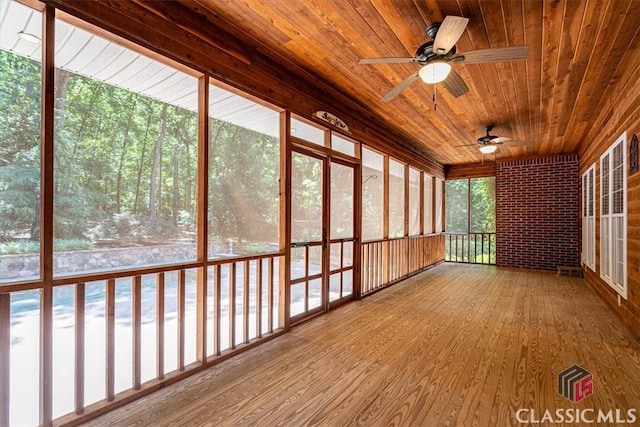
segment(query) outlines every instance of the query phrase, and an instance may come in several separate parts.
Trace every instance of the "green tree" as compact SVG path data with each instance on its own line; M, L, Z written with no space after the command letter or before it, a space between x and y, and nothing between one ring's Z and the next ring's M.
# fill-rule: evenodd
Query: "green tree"
M469 211L468 200L469 182L466 178L459 180L448 180L445 184L445 230L450 233L468 233L468 215Z
M211 119L210 124L209 175L209 224L212 235L223 241L229 239L249 240L275 243L278 234L279 184L278 178L279 152L279 139L250 130L227 122Z
M40 150L39 146L40 134L40 64L8 52L0 51L0 124L0 239L5 241L13 238L26 237L32 240L38 240L39 236Z
M470 180L470 186L471 208L470 214L471 232L495 232L495 177L487 177L485 178L475 178Z

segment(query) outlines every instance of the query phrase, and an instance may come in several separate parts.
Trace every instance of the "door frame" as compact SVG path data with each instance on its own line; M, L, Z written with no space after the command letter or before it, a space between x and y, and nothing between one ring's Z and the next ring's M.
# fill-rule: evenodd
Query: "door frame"
M286 240L286 246L287 268L284 269L286 290L285 295L287 327L303 322L337 307L352 300L360 298L360 239L361 217L361 168L360 159L333 152L329 147L317 145L288 134L287 154L286 158L290 181L286 194L290 208L292 203L293 187L293 154L295 153L308 156L322 161L322 238L323 242L321 274L321 284L322 294L320 306L291 317L291 253L292 245L291 232L293 216L292 209L288 209L286 228L288 229ZM331 163L353 168L354 173L353 186L353 227L352 294L333 301L329 301L330 281L330 258L331 238L330 234L331 204ZM331 134L327 128L326 133L326 139L330 140Z

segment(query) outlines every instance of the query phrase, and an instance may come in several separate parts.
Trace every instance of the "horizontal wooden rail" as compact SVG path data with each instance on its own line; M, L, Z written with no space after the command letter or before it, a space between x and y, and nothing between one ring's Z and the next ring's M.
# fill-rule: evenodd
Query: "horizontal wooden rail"
M128 277L132 277L138 275L142 276L150 274L199 268L204 263L197 261L182 263L166 264L133 268L88 273L75 275L67 275L55 278L52 281L53 286L73 285L82 282L86 283ZM208 259L205 263L206 266L211 266L228 264L232 262L240 262L248 260L267 259L275 258L284 256L284 252L278 252L249 255L242 255L230 257ZM44 280L30 280L25 282L18 281L14 281L4 284L0 281L0 294L5 294L22 291L41 289L44 287Z

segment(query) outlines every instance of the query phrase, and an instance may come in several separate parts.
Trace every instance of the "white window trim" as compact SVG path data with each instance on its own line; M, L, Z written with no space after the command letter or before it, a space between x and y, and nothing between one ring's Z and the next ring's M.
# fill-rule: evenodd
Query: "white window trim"
M595 161L582 176L583 194L582 228L582 264L595 272L595 249L596 245L595 240L595 182Z
M627 194L627 144L626 131L600 156L601 175L600 178L600 209L601 219L600 240L600 277L613 289L625 299L627 299L628 289L627 278L628 270L627 247L627 211L628 207ZM623 194L623 212L618 214L613 214L613 181L612 177L613 171L613 157L614 149L618 144L622 144ZM616 281L612 278L615 265L614 255L616 255L615 250L615 241L612 231L613 218L623 218L623 224L622 237L623 241L622 248L622 257L623 265L622 280ZM609 192L609 205L608 214L603 215L603 184L604 178L602 168L603 160L608 155L609 164ZM604 253L605 245L604 247L603 231L604 223L603 219L608 219L607 223L609 228L608 232L609 240L609 263L608 270L611 274L607 275L603 274Z

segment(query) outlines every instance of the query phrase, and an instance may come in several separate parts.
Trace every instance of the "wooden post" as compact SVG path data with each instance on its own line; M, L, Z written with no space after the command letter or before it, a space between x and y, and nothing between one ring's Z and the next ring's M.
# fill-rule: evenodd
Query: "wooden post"
M110 279L107 281L106 296L105 302L106 304L106 364L105 375L106 397L107 401L114 401L115 378L114 374L115 368L115 287L115 279Z
M157 379L162 380L164 377L164 357L165 353L164 346L165 333L164 335L165 325L165 272L157 273L156 304L156 352L157 368L156 375Z
M185 364L184 360L185 352L185 311L186 289L186 271L182 269L178 272L177 295L177 314L178 330L177 363L179 371L184 371Z
M354 166L354 239L352 253L353 272L352 277L352 287L354 295L354 299L360 299L362 295L362 260L361 256L362 250L361 242L362 238L361 234L362 222L362 168L360 162ZM356 144L357 152L360 153L360 144Z
M263 274L263 270L262 268L264 259L261 258L256 260L256 320L256 337L261 339L262 335L262 300L263 280L262 276Z
M279 325L288 331L290 325L290 312L289 308L290 298L290 276L291 254L291 194L292 162L291 145L289 132L291 119L289 111L280 113L280 218L279 222L280 234L280 249L284 254L284 259L281 258L279 262L279 286L280 288L278 309ZM272 311L273 304L270 308Z
M436 233L436 217L437 219L436 210L437 206L436 201L437 197L436 196L437 180L438 182L437 178L433 177L432 176L431 183L432 187L431 196L432 200L431 209L432 216L431 214L432 230L432 232Z
M384 155L383 173L384 177L383 200L383 238L386 242L382 248L381 260L382 262L382 282L386 284L389 280L390 274L390 247L388 239L389 239L389 204L390 200L389 189L389 184L390 180L389 173L389 155Z
M53 236L54 152L54 120L55 98L55 71L54 64L55 42L55 9L45 5L42 35L42 76L41 119L41 228L40 236L41 252L41 263L40 267L43 286L41 301L40 386L40 424L45 427L52 425L53 330Z
M409 183L410 177L410 170L409 165L405 165L404 170L404 237L402 241L403 251L401 263L402 269L400 276L408 275L409 271L409 263L411 255L409 247L409 241L408 237L410 233L410 187Z
M207 75L199 77L198 88L198 143L197 196L198 200L197 207L197 260L203 264L197 270L196 299L197 308L196 339L196 358L202 364L206 363L207 353L207 305L208 271L206 262L208 258L208 192L209 126L209 79Z
M322 195L323 205L322 214L323 218L322 235L323 244L321 254L321 271L322 275L321 282L321 305L325 311L329 311L329 282L330 260L331 236L331 185L332 163L330 155L329 157L322 159L323 170L322 181ZM306 283L307 290L306 295L305 311L308 311L309 291L309 280ZM328 136L329 132L325 130L325 140L330 141ZM307 270L307 276L309 275Z
M274 285L274 258L270 257L268 265L268 297L268 322L269 324L268 329L269 333L273 331L274 307L274 291L273 293ZM279 265L283 265L282 258L281 256L279 263ZM279 279L281 284L284 279L281 276ZM282 308L279 309L282 311Z
M236 345L235 339L236 325L236 279L237 267L235 262L232 262L229 269L229 299L229 344L231 349L235 349Z
M0 293L0 348L4 349L0 353L0 427L9 427L10 413L10 346L11 342L10 335L10 322L11 318L10 307L10 294L6 293Z
M250 307L250 261L246 260L243 263L243 330L243 343L249 343L249 329Z
M214 340L214 355L221 355L221 296L222 266L219 264L215 266L214 287L214 334L213 338Z
M141 387L142 357L141 359L142 319L142 294L141 290L142 286L142 278L139 274L133 277L133 285L132 316L133 325L132 338L132 343L133 347L132 356L132 373L133 375L132 382L134 390L139 390Z
M75 285L75 380L75 385L74 389L75 397L75 414L82 414L84 411L84 403L85 359L85 283L79 283Z
M420 194L419 201L419 226L420 230L418 234L423 235L425 234L424 223L424 218L425 214L424 209L424 172L420 170L420 177L419 190Z

